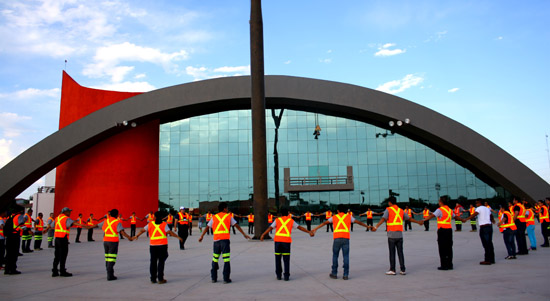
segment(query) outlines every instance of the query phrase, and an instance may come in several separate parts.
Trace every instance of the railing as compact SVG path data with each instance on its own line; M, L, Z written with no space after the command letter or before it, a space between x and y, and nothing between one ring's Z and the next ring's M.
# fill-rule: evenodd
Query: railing
M315 176L311 177L289 177L289 186L304 185L325 185L344 184L348 184L348 176Z

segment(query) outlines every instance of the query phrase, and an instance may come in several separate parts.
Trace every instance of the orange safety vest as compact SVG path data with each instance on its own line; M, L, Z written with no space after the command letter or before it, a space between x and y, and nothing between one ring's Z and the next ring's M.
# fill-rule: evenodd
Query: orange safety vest
M223 212L220 212L214 216L214 219L212 223L212 227L214 231L213 234L213 239L214 241L221 240L226 240L230 239L230 231L229 231L231 224L231 217L230 215Z
M412 209L405 209L405 214L406 212L411 219L413 217L412 213Z
M178 223L181 225L187 225L188 223L188 218L186 213L178 212Z
M327 221L331 216L332 218L332 212L331 211L327 211L326 213L326 217Z
M398 231L402 232L403 228L403 225L404 211L396 205L387 208L389 213L387 223L387 231ZM411 209L407 209L405 210L409 210Z
M253 223L254 221L254 215L253 214L249 214L248 217L248 221L249 223Z
M32 219L30 215L31 214L26 213L25 215L27 218L24 224L27 228L28 229L30 230L32 227Z
M76 221L76 223L81 224L82 224L82 219L79 217ZM83 228L79 225L75 225L75 228Z
M4 233L3 228L0 228L0 237L4 237ZM0 221L2 221L5 219L1 217L0 216ZM3 253L2 255L4 255Z
M274 237L274 241L277 242L292 243L291 234L293 227L294 221L291 217L287 216L285 217L281 217L276 219L276 232Z
M18 214L13 217L13 233L15 233L19 232L19 235L22 236L23 231L19 224L19 218L21 215L22 214Z
M151 222L155 220L154 214L148 214L147 222Z
M268 216L268 222L269 224L273 223L273 215L269 213Z
M206 216L206 221L209 222L212 218L212 214L211 213L207 213Z
M130 218L131 224L135 224L137 223L137 219L135 215L132 215Z
M512 230L517 230L517 228L513 220L511 213L507 212L504 212L503 215L506 215L507 219L507 224L501 224L500 227L501 228L504 230L504 229L509 228Z
M475 213L475 207L471 207L469 210L469 214L472 215Z
M452 229L451 223L452 215L452 210L446 205L444 206L439 208L442 213L442 217L440 219L438 216L437 221L438 229L442 228L445 229Z
M68 218L65 214L61 214L56 218L55 225L55 230L54 237L58 238L62 238L66 237L68 240L69 238L70 231L68 229L66 225L66 219Z
M429 209L425 209L424 211L423 209L423 217L426 218L428 217L430 213Z
M366 213L367 215L367 219L373 219L373 212L370 210L369 209Z
M159 225L155 224L155 222L149 222L148 225L148 231L150 239L150 246L154 246L168 245L167 232L165 231L167 223L163 222Z
M94 224L93 220L90 216L87 222L87 223L89 226L93 226Z
M39 217L37 217L38 222L36 224L35 222L35 227L36 231L41 231L39 232L43 231L43 227L44 225L43 220Z
M515 205L520 208L517 218L518 218L520 222L525 222L525 214L526 210L524 206L521 204L519 203Z
M351 226L351 215L342 213L340 213L333 216L332 215L333 221L333 225L335 224L333 233L333 237L334 239L339 238L345 238L350 239L350 232L349 230Z
M531 225L535 225L535 215L533 210L531 209L527 209L528 213L529 211L529 216L525 219L526 223L527 226Z
M453 211L454 211L455 216L460 216L461 214L460 209L464 207L461 206L456 206L458 207L455 207Z
M119 236L117 231L118 225L120 222L119 218L115 218L108 216L107 215L107 219L104 222L102 228L104 232L104 241L111 242L119 242Z
M544 206L542 206L539 215L539 220L541 223L544 222L550 222L550 219L548 207Z
M191 214L189 213L187 214L188 218L190 224L192 222L192 218L193 218Z
M306 222L307 221L311 221L312 219L310 211L309 213L308 211L305 215Z

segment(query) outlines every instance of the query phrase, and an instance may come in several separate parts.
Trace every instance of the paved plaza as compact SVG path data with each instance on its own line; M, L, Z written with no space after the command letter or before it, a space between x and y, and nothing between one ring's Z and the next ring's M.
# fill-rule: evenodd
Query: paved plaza
M332 235L321 228L313 238L297 230L293 234L290 281L277 281L274 272L273 241L247 241L238 233L231 238L232 284L210 283L210 267L212 255L212 236L206 236L202 243L198 242L199 234L197 228L187 241L185 250L180 252L176 238L169 238L169 255L165 272L166 284L151 284L149 280L149 239L143 234L137 242L121 241L115 271L118 281L106 281L103 245L100 230L94 230L96 242L85 242L86 230L82 232L84 240L81 244L74 243L75 231L72 231L69 255L67 263L68 271L74 274L73 278L50 277L54 249L46 249L19 257L18 268L23 274L15 276L0 275L3 300L72 300L83 299L106 300L279 300L384 300L422 299L429 300L548 300L550 296L550 248L540 248L526 256L518 256L517 260L504 260L506 253L502 237L495 225L493 241L495 246L496 264L491 266L480 266L479 261L483 260L483 250L477 233L468 233L469 225L465 226L466 231L454 233L454 271L438 271L439 262L434 221L430 231L425 233L422 227L413 224L413 231L404 232L404 244L407 275L388 276L384 274L389 267L387 240L383 227L376 233L368 232L356 225L350 241L350 280L342 281L341 256L338 279L330 279ZM537 223L537 238L541 244L540 227Z

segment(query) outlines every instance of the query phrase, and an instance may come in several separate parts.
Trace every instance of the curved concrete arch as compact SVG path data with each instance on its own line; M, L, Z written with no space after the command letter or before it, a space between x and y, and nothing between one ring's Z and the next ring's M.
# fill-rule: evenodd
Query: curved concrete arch
M265 76L267 108L285 108L315 112L367 122L387 129L389 121L410 119L410 124L391 128L396 132L431 147L469 169L490 185L501 186L510 192L532 201L550 194L550 185L528 168L496 145L474 131L455 121L429 109L393 95L362 87L329 81L285 76ZM162 123L205 114L230 110L250 108L250 76L206 80L169 87L138 95L111 105L86 116L47 137L17 157L0 170L0 204L12 199L46 173L68 159L96 143L126 130L128 126L116 126L123 121L134 122L139 125L158 118Z

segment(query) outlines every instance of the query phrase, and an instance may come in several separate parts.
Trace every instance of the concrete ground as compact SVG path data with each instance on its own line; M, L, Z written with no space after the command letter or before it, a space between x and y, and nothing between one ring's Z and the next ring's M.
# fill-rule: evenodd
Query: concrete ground
M496 256L496 265L482 266L478 264L483 258L483 251L478 234L468 232L469 224L464 227L466 231L454 233L454 271L438 271L439 261L434 222L429 232L423 231L423 227L413 224L413 231L404 232L405 261L407 270L407 276L385 276L389 266L386 234L381 228L377 233L367 232L356 224L351 240L349 281L342 280L341 257L338 279L330 279L332 234L320 229L313 239L300 231L293 232L290 281L277 281L274 272L273 241L247 241L238 233L231 238L231 263L233 284L210 283L210 267L212 255L212 236L206 236L202 243L198 242L199 235L197 229L187 241L185 250L180 252L176 238L169 238L169 255L165 272L166 284L151 284L149 280L149 262L148 239L144 234L137 242L121 241L115 271L118 281L106 281L103 246L101 241L102 231L95 229L95 242L74 243L74 230L71 236L70 250L67 263L68 271L75 275L70 278L51 278L51 267L54 255L53 249L46 249L19 257L18 268L23 274L14 276L0 275L1 289L0 297L4 300L76 300L80 299L111 300L206 300L210 299L237 300L401 300L405 299L444 300L546 300L550 300L549 270L550 248L541 248L513 261L504 260L506 253L502 237L496 228L493 239ZM541 244L540 225L536 225L538 244Z

